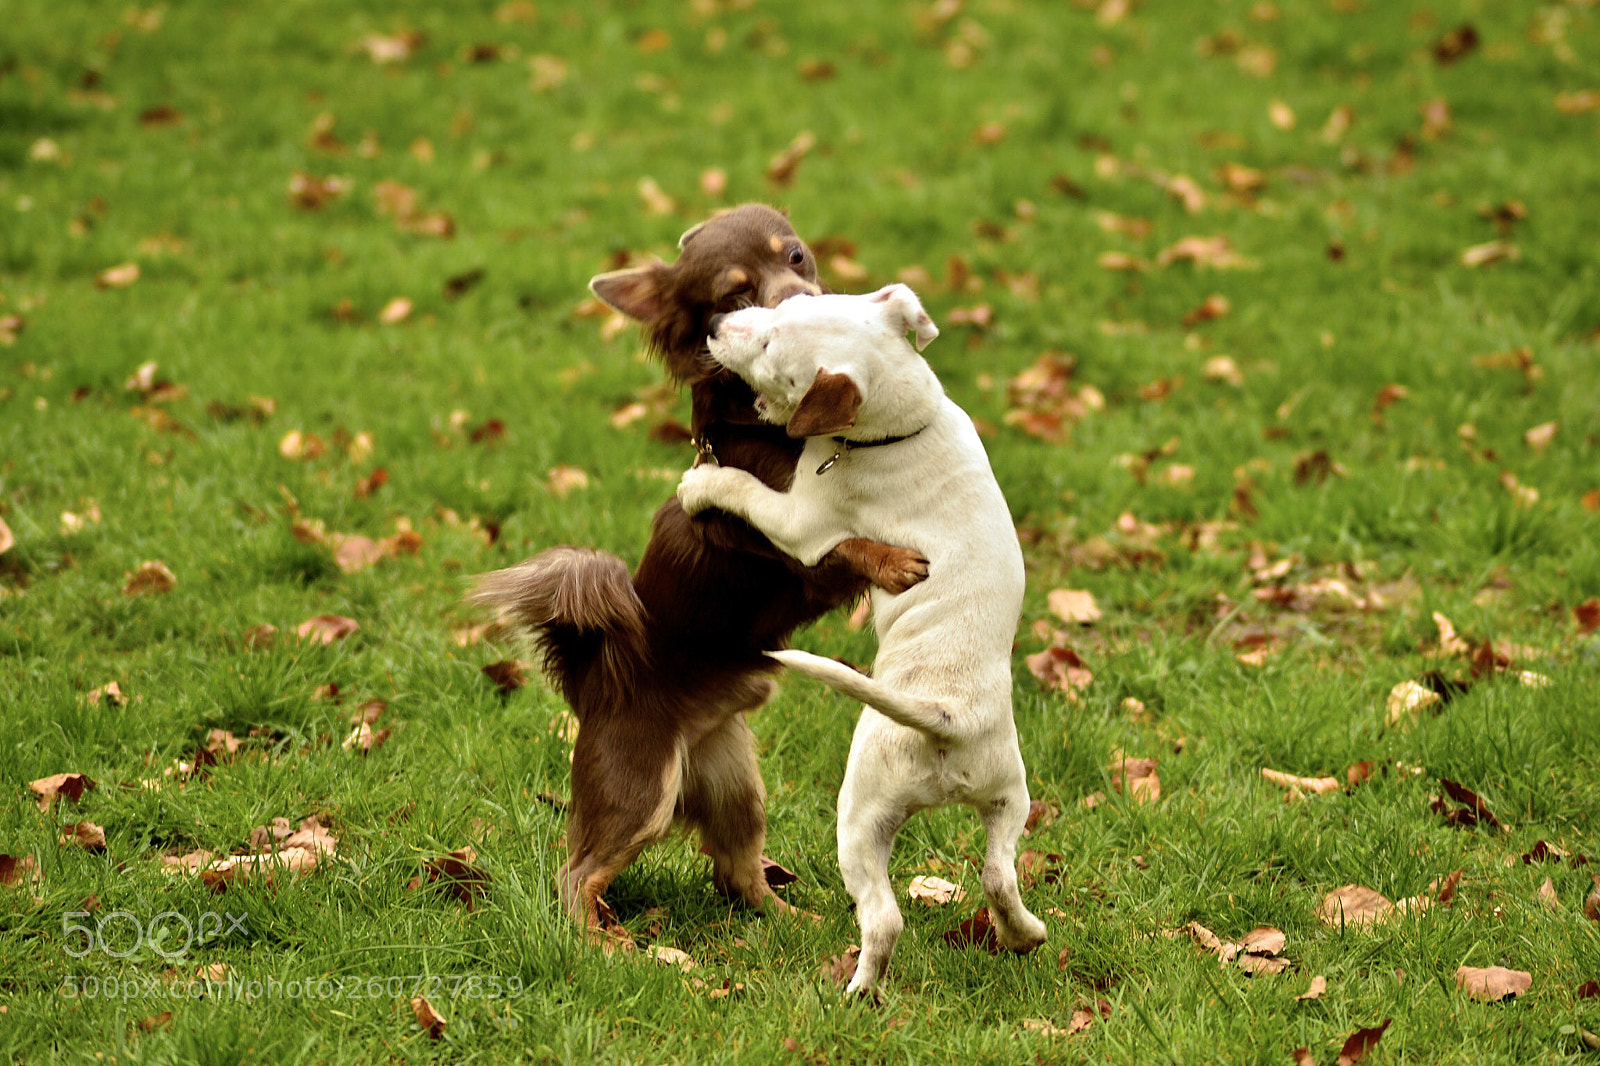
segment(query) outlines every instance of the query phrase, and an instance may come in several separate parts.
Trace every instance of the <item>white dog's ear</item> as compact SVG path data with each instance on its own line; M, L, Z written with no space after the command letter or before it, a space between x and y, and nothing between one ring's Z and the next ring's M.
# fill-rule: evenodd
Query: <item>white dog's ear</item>
M939 335L939 330L922 306L918 297L907 285L896 283L885 287L872 294L871 300L886 303L886 313L898 316L898 324L902 331L914 331L916 349L920 352Z
M863 399L860 389L848 375L819 369L815 379L787 424L786 431L790 438L799 438L837 434L853 426Z

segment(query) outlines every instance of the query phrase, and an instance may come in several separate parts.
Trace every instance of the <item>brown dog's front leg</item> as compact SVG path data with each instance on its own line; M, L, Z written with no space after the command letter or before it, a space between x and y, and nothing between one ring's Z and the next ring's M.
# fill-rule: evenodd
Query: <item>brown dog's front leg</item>
M928 577L929 560L912 549L889 545L864 538L852 538L837 545L830 554L846 561L854 571L877 587L894 594L903 593Z

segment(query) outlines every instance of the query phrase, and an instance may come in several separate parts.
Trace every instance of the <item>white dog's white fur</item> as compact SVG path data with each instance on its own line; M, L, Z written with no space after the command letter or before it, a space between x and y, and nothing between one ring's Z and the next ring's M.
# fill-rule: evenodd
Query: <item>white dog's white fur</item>
M742 516L791 556L812 565L847 537L867 537L916 549L929 559L929 578L898 596L874 589L874 618L880 646L872 677L802 650L772 652L784 664L867 704L856 728L839 800L838 851L844 881L856 903L863 950L847 993L872 993L904 924L886 868L894 836L913 812L958 801L976 808L986 828L987 848L982 880L1000 945L1022 953L1044 942L1046 926L1021 903L1015 868L1016 845L1027 818L1030 800L1012 712L1012 649L1024 591L1024 563L1011 515L970 418L945 393L931 368L905 338L913 330L919 351L939 332L909 287L894 284L871 295L796 296L773 309L748 308L722 319L709 343L714 358L752 384L763 417L808 438L790 491L778 494L744 471L703 464L685 473L677 493L687 513L717 508Z

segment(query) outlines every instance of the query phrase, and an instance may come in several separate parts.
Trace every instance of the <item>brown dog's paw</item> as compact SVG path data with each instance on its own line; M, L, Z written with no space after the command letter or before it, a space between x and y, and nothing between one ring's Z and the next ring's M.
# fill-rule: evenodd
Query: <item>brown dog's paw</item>
M930 563L924 556L912 549L893 546L863 538L854 538L841 543L834 551L849 561L858 574L883 590L895 594L903 593L928 577Z
M929 561L915 550L901 548L890 548L872 583L886 591L895 594L903 593L927 578L929 574Z

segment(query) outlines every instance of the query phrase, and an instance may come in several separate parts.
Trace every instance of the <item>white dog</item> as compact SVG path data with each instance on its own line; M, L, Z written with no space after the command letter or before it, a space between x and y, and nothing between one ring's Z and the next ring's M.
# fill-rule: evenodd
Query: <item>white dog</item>
M744 517L789 555L811 565L846 538L865 537L915 548L929 560L929 578L900 595L873 590L879 648L872 677L802 650L770 653L784 664L867 704L855 732L839 800L838 859L862 929L862 954L847 993L872 993L904 925L886 869L895 833L915 811L959 801L977 809L988 839L982 880L1000 945L1024 953L1044 942L1046 926L1021 903L1015 868L1016 844L1027 819L1029 799L1011 704L1011 654L1024 591L1023 558L1010 513L971 420L946 394L919 351L939 332L909 287L894 284L873 294L792 297L774 309L748 307L714 323L710 354L753 386L762 417L807 440L791 490L778 493L743 471L703 464L685 473L677 493L688 514L714 507ZM914 330L917 350L905 338Z

